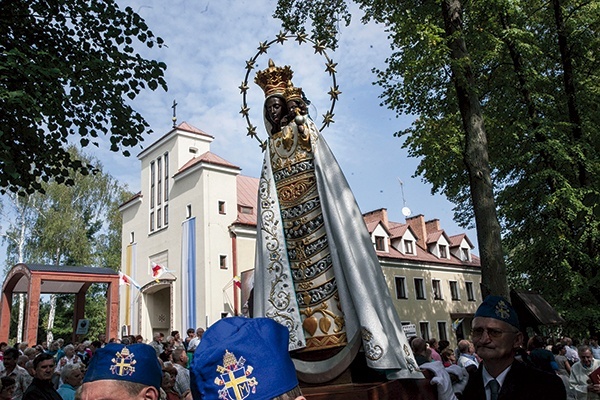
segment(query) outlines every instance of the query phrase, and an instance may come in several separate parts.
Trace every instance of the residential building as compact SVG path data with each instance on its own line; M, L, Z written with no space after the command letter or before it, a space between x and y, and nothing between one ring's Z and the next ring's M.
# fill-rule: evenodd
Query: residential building
M481 280L481 271L479 258L471 253L473 245L465 234L448 236L441 227L438 219L426 221L424 215L417 215L406 219L406 223L389 222L386 209L380 209L364 214L364 218L371 236L395 306L406 330L426 339L434 337L439 340L444 339L454 343L469 335L471 321L479 303L482 301L480 288Z
M122 334L129 332L151 338L154 333L209 326L222 316L241 313L243 291L239 289L241 275L251 275L255 257L256 209L258 179L242 175L239 167L211 152L210 145L214 137L184 122L174 128L138 155L141 165L141 191L120 207L123 218L122 239L122 270L137 286L121 286L120 321ZM423 216L408 218L404 224L387 221L387 210L381 209L368 213L364 216L399 315L408 328L415 326L419 336L456 340L452 327L453 322L466 321L458 327L459 338L482 297L479 290L481 278L478 258L471 253L473 246L465 234L449 236L440 228L438 220L425 221Z

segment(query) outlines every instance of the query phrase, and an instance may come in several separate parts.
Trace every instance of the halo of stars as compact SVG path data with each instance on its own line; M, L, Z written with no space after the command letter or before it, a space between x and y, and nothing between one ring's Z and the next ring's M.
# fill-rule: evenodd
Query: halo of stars
M328 55L326 51L327 47L322 43L309 38L307 34L303 33L293 34L280 31L276 38L270 41L260 42L257 53L250 59L245 64L246 73L243 81L239 88L243 97L243 101L240 113L247 123L247 135L257 140L262 150L266 150L266 142L259 138L257 132L257 127L251 123L249 115L250 108L247 103L247 93L249 89L248 81L250 74L256 66L256 60L262 55L267 53L269 48L274 44L282 44L291 39L297 41L299 46L305 43L311 43L316 55L320 54L326 59L325 70L332 78L332 84L328 93L330 97L331 104L330 108L323 116L323 124L320 129L321 131L333 123L334 111L335 104L341 92L336 80L336 69L337 64Z

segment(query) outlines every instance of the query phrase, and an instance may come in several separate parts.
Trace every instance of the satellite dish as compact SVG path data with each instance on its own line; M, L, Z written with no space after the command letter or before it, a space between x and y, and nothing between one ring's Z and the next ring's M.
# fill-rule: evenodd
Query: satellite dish
M401 211L402 213L405 217L409 217L411 214L411 210L407 207L403 207Z

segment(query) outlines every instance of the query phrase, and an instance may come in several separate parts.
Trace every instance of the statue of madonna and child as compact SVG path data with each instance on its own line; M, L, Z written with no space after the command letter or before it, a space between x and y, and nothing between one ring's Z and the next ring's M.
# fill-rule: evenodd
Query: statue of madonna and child
M394 307L373 244L354 196L334 156L307 111L307 101L301 88L293 86L290 66L278 67L269 59L269 67L256 73L255 82L265 91L264 120L268 136L259 187L258 201L256 266L254 275L253 314L274 319L288 328L290 333L289 349L294 360L299 377L307 382L318 383L333 379L345 370L360 350L364 353L369 368L384 371L388 379L407 378L422 378Z

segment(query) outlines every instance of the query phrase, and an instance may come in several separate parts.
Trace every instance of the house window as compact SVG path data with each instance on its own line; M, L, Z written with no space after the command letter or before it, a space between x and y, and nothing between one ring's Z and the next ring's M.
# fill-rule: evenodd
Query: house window
M461 248L461 259L464 261L469 261L470 257L469 250L468 248Z
M377 251L385 251L385 238L380 236L375 236L375 247Z
M157 162L157 174L158 178L157 187L157 203L159 206L162 202L162 172L161 168L162 164L162 159L158 157Z
M220 258L219 261L220 269L227 269L227 256L225 255L220 255L219 258Z
M155 163L151 161L150 168L150 173L151 177L150 178L150 208L154 208L155 202L155 178L156 180Z
M425 322L420 322L419 324L421 335L421 336L424 340L428 340L430 339L429 326L429 322L423 321Z
M440 244L439 249L440 258L447 258L447 247L445 245L441 245Z
M162 226L162 209L159 208L157 211L157 229L160 229Z
M437 324L438 330L438 334L439 340L448 340L446 326L446 322L444 321L438 321Z
M406 286L406 282L405 277L395 277L395 282L396 298L399 299L407 299Z
M154 213L155 212L151 212L150 215L150 230L151 232L154 231L155 228Z
M434 299L436 300L440 300L442 299L441 284L440 280L433 280L432 283Z
M218 210L219 214L226 214L225 201L219 201L218 204Z
M164 208L164 225L167 226L168 224L168 209L169 211L168 205L165 205Z
M466 287L467 297L468 301L475 301L475 297L473 287L473 283L471 282L466 282Z
M189 203L186 207L186 219L188 219L192 217L192 205L190 204Z
M425 296L424 283L422 278L415 278L414 281L416 297L416 299L425 299Z
M169 157L168 153L165 153L163 157L164 159L164 200L165 202L169 200L168 182L169 174Z
M407 240L405 240L404 243L405 254L414 254L414 246L413 241Z
M130 243L135 243L135 234L134 232L130 232Z
M458 283L455 281L451 281L449 282L450 286L451 296L452 300L460 300L458 287Z

